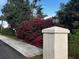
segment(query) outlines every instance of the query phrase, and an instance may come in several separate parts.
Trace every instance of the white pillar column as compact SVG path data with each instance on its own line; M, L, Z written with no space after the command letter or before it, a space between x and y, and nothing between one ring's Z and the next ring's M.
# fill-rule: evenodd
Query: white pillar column
M69 33L71 32L67 29L55 26L54 27L48 28L42 30L43 36L43 59L68 59L68 33Z

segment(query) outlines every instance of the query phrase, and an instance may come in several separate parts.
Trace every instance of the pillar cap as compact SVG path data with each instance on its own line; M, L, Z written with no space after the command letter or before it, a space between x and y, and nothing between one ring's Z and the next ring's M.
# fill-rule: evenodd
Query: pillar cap
M68 29L56 26L52 26L54 27L47 28L42 30L42 33L60 33L62 34L65 33L63 34L70 33L70 29L69 31Z

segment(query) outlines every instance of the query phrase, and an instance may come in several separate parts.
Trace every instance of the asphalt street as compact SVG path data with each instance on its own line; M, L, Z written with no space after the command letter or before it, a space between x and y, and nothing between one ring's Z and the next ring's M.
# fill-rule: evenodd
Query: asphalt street
M26 57L21 54L17 51L11 47L7 45L7 44L2 41L0 41L0 59L26 59Z

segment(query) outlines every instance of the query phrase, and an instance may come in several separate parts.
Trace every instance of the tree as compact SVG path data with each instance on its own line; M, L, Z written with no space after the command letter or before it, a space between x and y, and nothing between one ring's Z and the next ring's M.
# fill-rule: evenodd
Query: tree
M30 20L31 15L31 11L30 7L29 0L8 0L7 4L6 4L2 10L3 15L4 13L5 18L4 19L9 23L12 28L14 28L18 26L23 20L26 20L24 19Z
M43 8L41 6L41 5L37 7L36 10L37 10L36 13L37 16L43 18L47 16L48 15L45 15L42 11Z
M70 0L68 3L61 6L62 7L57 13L58 16L60 20L60 23L65 25L66 26L70 29L77 28L75 27L79 25L78 22L79 24L79 18L78 20L79 14L79 0ZM77 22L76 24L74 23Z
M41 0L32 0L32 1L31 9L33 16L38 16L43 18L44 17L48 15L44 15L42 11L42 9L43 9L41 4ZM37 11L34 11L35 10Z
M34 11L36 14L37 15L41 15L42 18L43 16L43 14L41 6L40 7L41 0L32 0L32 2L31 4L29 0L8 0L7 4L6 4L2 10L2 12L4 15L4 20L5 20L10 24L11 28L15 28L23 21L27 19L28 20L32 20L35 15L34 16ZM36 11L33 10L35 9ZM39 3L39 4L38 5L38 3Z
M4 17L2 16L0 16L0 22L1 20L0 28L2 31L3 25Z

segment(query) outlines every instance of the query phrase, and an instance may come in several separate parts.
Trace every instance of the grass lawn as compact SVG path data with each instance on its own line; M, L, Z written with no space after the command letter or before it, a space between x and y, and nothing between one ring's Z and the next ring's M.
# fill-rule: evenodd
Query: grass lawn
M14 39L16 39L16 36L8 35L7 35L0 33L0 35L1 35Z
M43 55L38 55L40 56L31 57L33 58L27 58L30 59L43 59Z

